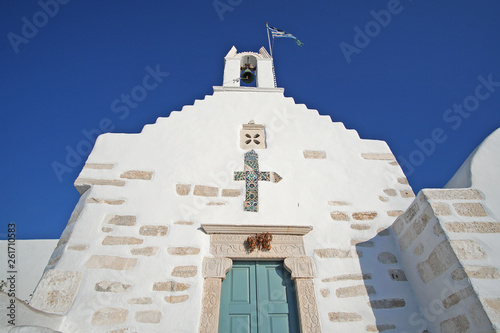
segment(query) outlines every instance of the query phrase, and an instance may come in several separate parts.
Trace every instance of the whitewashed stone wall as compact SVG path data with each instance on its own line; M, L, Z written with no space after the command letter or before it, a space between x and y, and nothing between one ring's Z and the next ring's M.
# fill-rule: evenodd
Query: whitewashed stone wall
M82 195L51 259L47 272L36 291L32 303L37 309L65 316L62 325L54 328L64 332L197 332L200 326L204 279L202 272L203 259L212 257L209 236L202 231L201 224L309 226L314 227L304 238L305 254L313 260L317 275L307 287L318 304L319 326L323 332L338 331L374 332L388 330L415 332L412 315L420 316L417 302L389 227L414 199L413 192L387 145L381 141L359 139L357 133L283 96L283 89L249 89L224 87L205 99L146 126L140 134L107 134L100 136L75 185ZM258 150L260 170L278 173L283 179L278 182L259 182L259 212L244 212L245 182L233 180L234 171L243 171L245 150L240 148L240 129L252 120L265 126L266 148Z
M498 253L492 249L492 245L498 242L498 236L500 232L500 223L490 216L482 194L476 189L423 189L405 213L396 220L392 228L398 240L402 260L408 277L417 293L418 299L422 308L423 317L415 317L415 321L423 323L428 322L433 332L492 332L499 329L500 299L498 260L494 259Z

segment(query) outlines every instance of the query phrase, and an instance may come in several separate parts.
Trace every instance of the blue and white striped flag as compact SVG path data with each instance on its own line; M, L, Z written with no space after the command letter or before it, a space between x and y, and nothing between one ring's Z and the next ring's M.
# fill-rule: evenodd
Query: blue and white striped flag
M297 44L299 46L303 46L303 43L294 36L291 34L286 32L286 31L272 27L267 25L267 27L271 33L273 38L277 37L282 38L290 38L294 40Z

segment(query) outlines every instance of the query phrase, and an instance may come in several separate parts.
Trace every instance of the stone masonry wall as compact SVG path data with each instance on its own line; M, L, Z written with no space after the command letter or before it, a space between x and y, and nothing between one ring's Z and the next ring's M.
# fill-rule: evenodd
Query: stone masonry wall
M479 191L472 189L423 189L407 210L392 224L392 229L397 239L407 277L411 282L420 303L423 317L414 316L413 320L417 326L428 321L431 332L492 332L499 329L500 299L498 263L491 260L495 255L489 245L498 242L498 234L500 230L500 224L489 216L488 209L484 204L483 197Z
M363 205L352 198L348 199L340 197L329 198L328 205L331 221L336 234L349 235L337 239L333 234L323 241L323 236L316 236L322 246L314 249L314 256L318 277L314 282L319 293L317 297L321 316L327 317L328 321L322 328L324 332L381 332L385 331L404 332L423 332L425 328L418 330L410 325L409 318L412 313L419 313L415 297L408 281L389 227L396 218L403 213L414 198L413 192L394 157L390 152L372 152L360 154L366 166L383 165L388 169L384 175L391 185L372 192L374 203L370 206ZM327 229L323 229L318 233L325 233Z
M58 329L64 332L150 332L161 331L167 321L174 323L177 315L199 306L199 296L202 290L199 282L201 275L198 268L201 264L200 245L184 244L177 236L177 241L168 240L180 228L184 232L197 232L191 221L149 221L136 214L136 207L143 206L142 194L151 192L154 187L154 172L136 169L123 171L111 164L94 164L87 164L75 184L82 194L80 202L76 207L30 303L35 308L45 312L66 315L64 322ZM194 322L188 323L179 322L168 327L189 331L196 328L197 317Z

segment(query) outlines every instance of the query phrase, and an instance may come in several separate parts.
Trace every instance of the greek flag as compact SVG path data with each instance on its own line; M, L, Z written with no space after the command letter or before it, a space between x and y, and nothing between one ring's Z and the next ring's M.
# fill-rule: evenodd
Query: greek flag
M273 38L290 38L294 40L298 46L303 46L303 43L294 36L291 34L286 32L286 31L272 27L267 25L267 27L271 33Z

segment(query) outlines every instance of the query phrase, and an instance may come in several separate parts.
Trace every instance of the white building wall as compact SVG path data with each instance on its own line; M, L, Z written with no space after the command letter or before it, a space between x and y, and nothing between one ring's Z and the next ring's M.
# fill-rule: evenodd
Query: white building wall
M401 331L414 331L408 318L418 310L411 287L404 277L391 233L387 228L413 199L413 193L385 142L360 139L355 131L345 129L343 125L283 96L282 90L239 90L218 92L146 127L140 134L106 134L99 137L87 163L75 183L83 194L49 267L54 275L44 277L47 287L39 288L31 304L42 310L66 315L60 331L104 332L125 328L140 332L195 332L199 325L203 284L201 265L204 257L210 257L209 236L200 230L200 224L309 225L314 229L304 237L307 255L313 258L316 266L315 291L323 331L360 331L394 327ZM245 182L233 180L234 171L243 171L244 150L239 147L241 126L251 120L265 126L267 149L258 149L260 171L276 171L283 179L279 183L259 182L259 212L243 211ZM64 300L55 305L50 300L50 281L65 280ZM222 196L223 189L239 190L238 196ZM211 197L208 188L198 187L198 195L194 194L196 186L212 186L217 194Z

